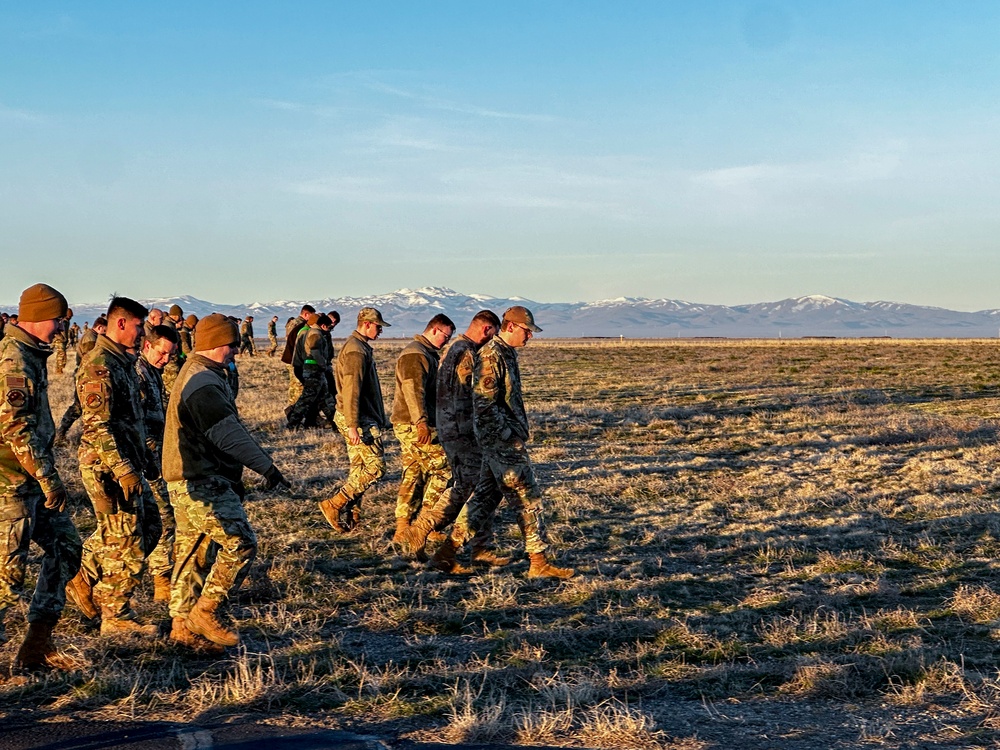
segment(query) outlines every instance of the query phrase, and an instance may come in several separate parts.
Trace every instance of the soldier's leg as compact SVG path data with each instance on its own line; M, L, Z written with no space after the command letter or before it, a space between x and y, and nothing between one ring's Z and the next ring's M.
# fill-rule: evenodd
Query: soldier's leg
M150 574L155 577L162 576L169 578L172 574L174 563L174 547L176 540L176 522L166 482L161 478L150 482L150 486L156 506L156 514L159 518L162 530L159 539L149 556L147 562Z
M82 541L67 510L59 511L44 507L44 496L40 495L37 504L36 518L32 538L44 552L35 589L29 607L28 622L53 621L60 617L65 605L65 590L68 583L76 574L80 567L82 548Z
M192 498L192 483L180 481L168 483L168 490L173 504L176 529L176 558L171 580L171 591L169 607L169 613L172 618L186 618L200 595L210 563L208 558L211 539L201 531L199 525L189 517L189 510L198 507L199 503Z
M290 365L288 368L289 377L288 398L289 405L295 404L299 397L302 391L302 385L295 375L293 369Z
M481 464L479 478L472 496L465 505L462 512L456 520L450 536L457 546L461 546L470 539L475 537L491 520L503 497L498 479L491 470L485 459Z
M214 560L203 585L201 596L220 603L231 592L239 588L248 573L257 551L257 538L247 518L242 502L235 492L230 490L212 498L202 519L202 531L216 544Z
M484 457L484 464L497 479L504 497L518 515L518 525L524 539L526 555L544 554L548 548L544 529L543 506L541 491L535 479L532 467L526 451L519 451L517 455L488 455Z
M287 413L288 427L298 426L306 418L311 408L317 403L321 386L320 376L308 370L303 370L303 380L301 386L301 392L298 398Z
M23 497L0 497L0 643L6 641L3 619L4 612L18 602L19 594L23 587L32 527L30 512Z
M425 482L425 478L417 438L416 428L406 424L393 425L393 431L400 445L401 477L394 514L397 521L404 520L409 523L420 513Z

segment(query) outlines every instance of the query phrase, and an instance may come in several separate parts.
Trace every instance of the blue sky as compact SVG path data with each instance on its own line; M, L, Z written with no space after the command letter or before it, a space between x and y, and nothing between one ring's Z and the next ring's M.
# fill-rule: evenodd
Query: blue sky
M819 293L861 301L884 299L969 310L999 307L1000 94L1000 2L458 2L132 3L3 3L0 17L0 301L14 301L23 287L42 279L62 289L72 301L101 301L112 291L141 298L187 294L224 303L366 294L433 285L471 292L563 302L639 295L735 305Z

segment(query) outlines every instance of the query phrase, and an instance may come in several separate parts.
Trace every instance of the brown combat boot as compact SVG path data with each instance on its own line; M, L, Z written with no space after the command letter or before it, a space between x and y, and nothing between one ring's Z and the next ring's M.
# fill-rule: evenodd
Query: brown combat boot
M226 629L217 616L218 602L206 598L201 596L187 617L186 624L191 633L202 636L212 642L222 646L235 646L239 644L240 638L237 631Z
M159 632L158 626L154 624L143 624L132 616L122 617L114 616L106 608L102 613L100 629L100 634L103 638L118 635L131 635L156 636Z
M195 651L207 655L222 655L225 651L225 647L208 640L192 632L189 628L185 617L173 617L172 622L170 640Z
M432 518L422 513L409 526L404 541L410 553L420 560L425 560L426 556L424 551L429 535L433 528L434 522Z
M342 490L332 498L320 502L319 507L323 515L332 528L341 533L347 533L352 527L350 523L342 520L341 513L350 501L350 499Z
M393 543L402 545L406 543L407 535L410 525L408 518L404 517L397 517L395 532L392 538Z
M171 584L170 577L166 575L153 575L154 594L153 601L169 601L171 593Z
M532 553L529 555L530 565L527 575L528 578L555 578L564 579L572 577L575 573L574 569L557 567L549 562L544 553Z
M93 589L82 568L67 585L65 591L68 600L72 602L81 612L85 617L92 620L98 618L99 610L93 599Z
M472 552L472 562L493 567L502 567L511 563L512 557L497 555L494 550L488 549L474 549Z
M453 541L449 537L441 545L430 560L430 566L444 573L454 575L469 575L473 573L472 569L464 566L459 563L456 557L456 549Z
M52 639L52 632L58 620L54 618L44 618L29 623L27 632L14 660L12 666L15 671L24 670L53 669L61 671L73 671L81 666L73 659L57 650Z

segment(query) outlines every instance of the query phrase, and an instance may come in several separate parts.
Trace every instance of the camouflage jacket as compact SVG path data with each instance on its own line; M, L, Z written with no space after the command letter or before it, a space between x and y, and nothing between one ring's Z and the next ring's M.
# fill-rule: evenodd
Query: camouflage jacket
M272 320L268 322L267 330L269 339L277 339L277 322Z
M349 427L359 427L367 425L374 425L384 429L389 426L385 414L383 400L372 346L355 330L344 344L336 360L335 377L337 391L336 408L344 417Z
M433 428L436 423L436 381L440 352L422 334L416 336L402 351L397 360L395 368L395 392L391 418L392 424L416 424L422 422Z
M163 477L168 481L198 481L220 476L234 484L241 482L243 466L261 474L266 473L274 463L240 421L231 386L228 368L196 353L189 357L178 376L168 405L163 450Z
M441 440L446 441L474 437L473 394L473 375L477 354L476 344L464 334L460 334L443 350L436 380L436 427Z
M93 349L96 343L98 334L94 329L90 328L82 333L77 346L77 352L80 362L86 354Z
M63 487L56 468L53 450L55 428L50 409L47 388L48 383L46 361L52 352L51 348L16 326L7 325L4 338L0 342L0 495L23 495L40 485L44 493Z
M192 330L185 323L177 329L179 340L179 350L181 358L183 358L190 354L193 350L193 345Z
M134 365L134 358L122 347L103 334L99 334L94 347L84 358L76 374L76 389L81 406L83 431L79 451L80 466L91 466L112 473L117 480L127 473L141 474L143 469L152 458L148 453L138 379Z
M249 320L243 320L240 325L240 332L241 336L252 339L254 335L252 324Z
M135 367L139 380L139 392L146 434L146 444L155 457L159 458L161 454L165 421L165 407L166 401L161 371L149 363L144 356L140 355L135 362Z
M79 342L80 328L77 323L73 323L68 330L68 343L75 346Z
M475 434L483 450L498 449L516 438L526 442L529 438L529 428L521 390L519 367L516 351L497 335L481 348L474 372L473 393Z

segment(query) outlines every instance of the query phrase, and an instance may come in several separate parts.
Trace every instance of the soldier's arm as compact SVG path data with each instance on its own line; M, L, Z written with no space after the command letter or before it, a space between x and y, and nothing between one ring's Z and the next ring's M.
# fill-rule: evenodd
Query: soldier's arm
M360 352L346 352L342 351L340 356L344 358L344 364L341 368L341 378L337 381L338 391L342 396L344 408L344 419L349 427L359 428L359 409L364 373L364 355Z
M272 459L260 446L239 419L235 405L230 401L223 389L213 385L206 385L193 391L186 398L187 409L197 429L209 439L220 451L238 461L246 467L262 475L267 473L274 464Z
M482 357L476 365L474 373L473 386L474 421L476 435L482 440L489 439L505 441L511 437L514 431L508 423L507 415L501 404L501 387L504 380L502 361L498 359Z
M4 360L0 365L0 439L9 446L24 471L37 480L46 494L62 488L63 484L56 469L50 436L48 440L39 433L37 415L35 409L37 402L34 383L14 366L11 360Z
M425 402L426 382L428 371L424 357L416 354L402 355L397 361L396 369L400 384L401 395L408 411L410 424L426 423L428 419L427 409Z
M76 384L82 412L81 419L88 444L95 450L100 461L111 470L117 481L128 474L139 475L143 467L133 466L122 451L110 426L111 415L115 396L109 371L100 357L85 364L78 370Z

